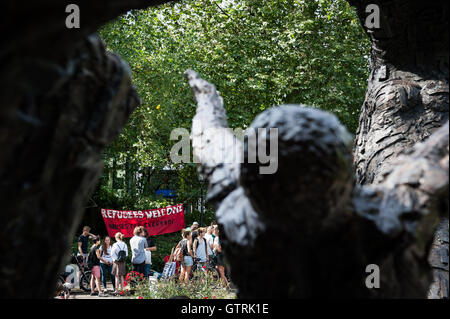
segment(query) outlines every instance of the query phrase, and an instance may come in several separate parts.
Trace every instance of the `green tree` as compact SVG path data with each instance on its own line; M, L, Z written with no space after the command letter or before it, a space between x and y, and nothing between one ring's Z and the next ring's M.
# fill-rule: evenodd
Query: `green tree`
M124 187L136 200L152 194L151 185L158 185L162 176L158 172L169 166L177 172L170 181L177 190L180 200L194 202L199 198L201 187L192 164L173 164L170 160L170 150L175 142L169 139L171 130L178 127L190 129L196 106L184 76L185 69L191 68L216 85L224 99L230 127L246 128L257 114L270 107L285 103L302 103L334 112L350 131L356 131L360 106L364 98L368 68L368 55L369 45L353 9L343 0L296 1L292 0L246 0L240 1L205 0L201 1L182 1L138 11L131 11L103 27L100 32L109 49L117 53L130 63L134 81L142 100L141 106L135 111L121 136L105 153L105 167L113 171L114 159L132 173L125 173Z

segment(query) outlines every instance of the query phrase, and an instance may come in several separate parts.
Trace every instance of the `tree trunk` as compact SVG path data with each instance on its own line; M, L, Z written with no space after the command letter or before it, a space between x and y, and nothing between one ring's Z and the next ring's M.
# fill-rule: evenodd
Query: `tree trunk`
M360 122L356 137L354 153L354 162L356 169L356 181L361 184L379 184L399 155L410 149L413 145L428 138L434 131L448 121L449 104L448 99L449 90L448 75L449 45L448 22L448 1L435 1L431 2L414 0L380 1L351 0L350 3L356 7L360 20L372 42L371 55L371 69L366 97L361 111ZM448 297L448 220L442 222L432 248L430 261L437 275L430 294L431 298ZM380 29L372 28L365 25L368 14L365 9L370 4L377 4L380 10ZM448 215L448 202L442 213Z
M437 1L433 2L404 0L405 1L350 1L356 8L363 25L368 14L365 10L366 6L372 3L379 4L381 16L381 29L364 28L372 41L370 74L366 98L361 111L359 127L357 133L354 151L357 182L363 184L378 183L398 155L404 151L410 149L414 144L427 138L438 128L448 121L448 95L449 91L448 80L448 1Z
M0 23L0 29L2 36L0 48L0 199L3 227L0 237L0 249L2 253L2 265L0 269L0 296L4 298L46 298L53 295L56 275L61 269L73 239L75 229L81 219L85 204L100 175L102 166L101 153L105 146L118 135L133 110L139 103L138 97L130 82L130 69L120 58L106 51L100 39L92 33L109 20L132 8L140 8L161 3L166 1L135 0L127 1L79 1L81 24L81 29L67 29L65 25L67 1L47 0L38 2L2 1L0 8L5 14Z

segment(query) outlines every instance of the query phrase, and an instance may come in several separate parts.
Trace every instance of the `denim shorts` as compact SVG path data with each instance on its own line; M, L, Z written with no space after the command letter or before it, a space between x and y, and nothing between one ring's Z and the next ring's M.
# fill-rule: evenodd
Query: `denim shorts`
M188 267L193 265L193 260L191 256L184 256L183 265L183 266L187 266Z

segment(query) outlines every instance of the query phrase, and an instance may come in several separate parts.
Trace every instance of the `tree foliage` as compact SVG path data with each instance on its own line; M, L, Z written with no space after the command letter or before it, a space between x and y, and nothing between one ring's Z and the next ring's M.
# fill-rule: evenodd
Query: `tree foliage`
M310 105L334 112L350 131L356 131L360 106L364 98L368 68L368 55L369 45L353 9L343 0L296 1L292 0L203 0L199 1L181 1L143 10L129 12L103 27L100 32L109 49L117 53L130 63L134 80L143 104L135 111L120 138L105 153L105 166L111 168L112 158L122 158L134 175L137 171L140 177L133 180L131 193L150 197L151 191L146 192L142 181L158 178L156 173L148 178L149 171L159 170L170 165L178 171L174 182L181 200L193 200L199 196L200 184L196 177L194 164L173 165L169 158L171 146L176 142L169 139L171 130L178 127L190 129L195 110L194 100L184 77L185 70L191 67L216 86L224 99L230 127L246 128L257 114L270 107L285 103L298 103Z

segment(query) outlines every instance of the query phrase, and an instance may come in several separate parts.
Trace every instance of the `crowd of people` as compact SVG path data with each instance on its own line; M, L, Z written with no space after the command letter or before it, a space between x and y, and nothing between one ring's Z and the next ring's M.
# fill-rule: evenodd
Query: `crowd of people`
M90 233L90 228L86 225L78 239L78 256L81 256L91 270L91 279L90 283L91 289L91 295L95 295L97 290L99 297L104 296L108 293L107 284L107 276L109 274L113 288L112 294L116 294L124 288L124 278L127 273L126 264L126 260L128 256L128 246L123 240L124 236L120 231L115 234L115 242L113 245L109 236L107 236L102 240L97 236ZM152 238L149 237L148 231L143 227L139 226L134 228L133 236L130 240L132 270L142 274L146 277L150 276L151 264L151 252L157 250L156 246ZM94 245L88 251L88 244L90 238Z
M179 282L182 283L189 284L189 279L194 260L197 259L199 264L203 266L211 262L218 270L224 287L228 287L228 282L225 273L225 269L222 254L222 249L219 237L219 228L217 224L213 223L208 228L199 228L198 222L194 222L191 227L182 230L181 233L182 239L175 248L180 250L180 251L183 256L181 264L181 269L179 277Z
M108 236L102 239L96 235L92 234L89 226L85 226L81 234L78 238L78 256L80 256L91 271L92 276L90 281L91 295L106 296L110 292L107 288L107 277L109 277L113 286L112 294L117 294L124 289L124 279L127 273L126 261L129 253L128 246L124 241L124 235L119 231L114 236L115 242ZM208 263L212 264L218 270L224 287L228 286L222 255L222 250L219 238L219 229L216 223L212 223L207 228L199 227L199 223L195 222L191 226L181 231L182 238L178 243L176 247L182 255L181 267L178 279L179 283L189 284L190 273L195 259L202 267ZM151 253L157 250L154 240L150 238L148 230L141 226L136 226L133 231L133 236L129 242L131 253L132 271L143 274L145 278L149 277L151 268ZM89 249L89 240L92 240L93 246Z

